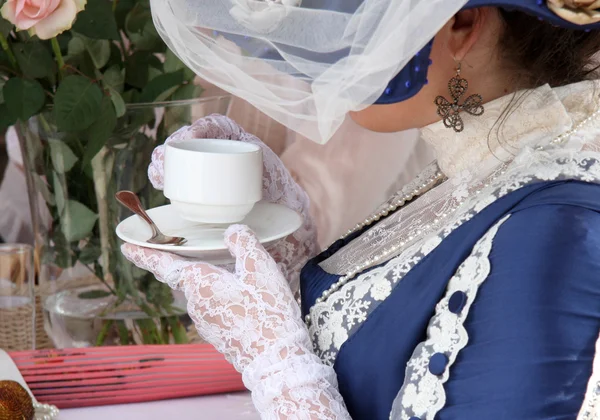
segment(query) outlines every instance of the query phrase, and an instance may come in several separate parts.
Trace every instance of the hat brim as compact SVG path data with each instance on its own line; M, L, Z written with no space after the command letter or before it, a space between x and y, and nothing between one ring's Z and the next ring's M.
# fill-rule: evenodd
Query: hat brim
M430 62L431 42L416 56L415 56L387 86L382 95L374 104L391 104L401 102L411 98L420 92L420 91L427 83L427 75ZM540 4L537 0L470 0L462 9L467 9L481 7L501 7L508 10L517 10L537 17L542 20L554 25L570 29L588 30L600 28L600 23L585 25L580 25L569 22L563 19L550 10L544 2Z

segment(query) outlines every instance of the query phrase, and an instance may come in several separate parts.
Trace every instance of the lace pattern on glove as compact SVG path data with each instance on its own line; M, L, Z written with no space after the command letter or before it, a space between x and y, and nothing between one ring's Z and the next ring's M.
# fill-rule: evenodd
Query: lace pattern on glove
M175 290L183 291L188 301L188 312L201 336L223 354L243 375L245 384L253 393L253 401L264 419L300 418L305 419L350 419L338 390L334 370L324 364L312 353L310 340L298 306L288 284L273 259L247 227L234 224L226 233L226 243L237 260L235 274L205 263L188 261L171 254L127 245L123 247L123 254L137 266L154 273L159 281L166 283Z

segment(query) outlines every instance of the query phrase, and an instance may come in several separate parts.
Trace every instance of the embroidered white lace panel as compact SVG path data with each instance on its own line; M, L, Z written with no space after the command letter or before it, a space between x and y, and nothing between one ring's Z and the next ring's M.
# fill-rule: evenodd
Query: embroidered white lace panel
M508 215L488 231L475 245L471 254L460 266L455 274L449 281L446 294L438 304L435 313L428 326L428 337L426 341L418 345L407 365L404 384L401 389L393 404L391 418L395 420L408 420L412 417L417 417L423 420L433 420L437 412L445 406L445 399L444 383L449 379L449 368L454 362L459 352L467 345L468 335L464 325L471 305L475 298L480 285L484 282L490 273L489 255L492 247L492 242L500 227L509 217ZM436 354L442 354L449 359L443 374L438 376L431 373L428 367L430 360ZM464 307L460 313L456 314L449 311L449 300L455 292L463 292L466 296L466 301Z

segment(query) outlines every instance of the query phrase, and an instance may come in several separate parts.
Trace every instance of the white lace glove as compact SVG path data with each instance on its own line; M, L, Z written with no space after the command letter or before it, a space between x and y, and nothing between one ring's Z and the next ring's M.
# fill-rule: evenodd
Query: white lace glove
M281 204L299 213L304 221L303 226L296 232L269 249L289 283L292 290L295 294L299 287L299 274L306 261L318 253L316 229L309 212L309 198L303 189L298 185L277 155L258 138L246 132L230 118L215 114L198 120L190 126L183 127L168 138L164 144L168 143L197 138L207 138L237 140L254 144L262 148L264 166L263 199L273 203ZM149 178L155 188L162 190L164 183L164 145L160 145L154 150L151 163L148 169Z
M246 226L233 225L226 232L225 241L236 262L235 274L203 262L192 262L168 253L125 244L122 248L123 254L137 266L153 273L157 279L176 290L184 292L188 302L188 312L201 336L225 356L243 376L245 386L252 391L253 402L263 419L350 419L338 390L335 372L331 367L324 365L313 352L307 329L301 319L301 313L287 282L273 259Z

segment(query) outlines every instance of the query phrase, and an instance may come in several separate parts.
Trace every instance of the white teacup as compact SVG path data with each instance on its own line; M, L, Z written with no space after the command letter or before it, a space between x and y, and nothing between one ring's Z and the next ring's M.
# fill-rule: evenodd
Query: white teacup
M229 224L242 221L262 197L262 182L263 174L262 151L258 146L244 142L218 139L192 139L166 145L164 161L164 194L170 201L182 218L196 222Z

